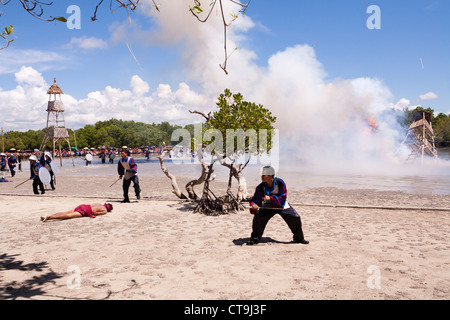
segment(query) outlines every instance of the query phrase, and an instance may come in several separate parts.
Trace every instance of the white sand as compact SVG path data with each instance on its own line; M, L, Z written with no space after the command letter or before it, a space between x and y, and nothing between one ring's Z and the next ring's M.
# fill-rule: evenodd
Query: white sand
M48 190L45 195L32 195L31 182L13 189L29 175L23 172L11 183L0 183L1 222L0 227L1 258L0 263L0 299L308 299L450 299L450 212L405 209L391 210L372 208L366 206L433 208L450 208L450 195L416 195L398 192L378 192L371 190L346 190L323 188L289 193L289 198L301 215L306 239L310 241L309 245L291 244L292 235L282 219L277 215L268 223L262 243L255 246L245 246L251 231L252 217L247 211L229 215L209 216L192 213L193 204L179 201L171 193L170 181L165 178L142 177L143 200L136 201L130 188L131 204L119 203L122 194L120 182L109 188L115 177L58 177L55 191ZM41 223L39 217L71 209L80 203L113 202L114 211L94 219L82 218ZM299 204L361 205L361 208L318 206L303 206ZM81 272L79 278L67 269ZM187 181L180 179L180 187ZM248 186L251 193L255 186Z

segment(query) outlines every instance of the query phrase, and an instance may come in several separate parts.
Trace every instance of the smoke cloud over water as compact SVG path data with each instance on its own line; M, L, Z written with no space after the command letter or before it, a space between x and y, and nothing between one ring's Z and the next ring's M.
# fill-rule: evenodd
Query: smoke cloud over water
M399 125L393 108L402 101L395 102L389 88L385 86L382 80L364 77L353 79L327 79L326 67L317 59L315 49L305 44L295 44L272 55L264 66L256 63L257 53L243 47L233 53L228 63L228 77L217 65L223 62L223 27L218 13L213 13L209 21L204 24L197 22L188 11L185 0L161 1L161 12L156 12L152 7L152 1L148 1L144 8L147 13L157 24L157 32L146 39L164 39L164 43L180 45L181 58L191 81L198 83L202 87L204 95L217 96L227 87L234 93L241 92L246 100L261 104L270 109L277 118L276 128L280 130L280 163L287 166L304 167L322 172L346 171L364 173L371 172L396 173L403 164L409 152L400 145L408 130ZM228 30L227 44L229 53L241 44L245 47L246 32L255 25L249 16L241 15ZM228 1L224 1L227 12L238 12L240 8ZM376 128L370 125L371 119L376 122Z

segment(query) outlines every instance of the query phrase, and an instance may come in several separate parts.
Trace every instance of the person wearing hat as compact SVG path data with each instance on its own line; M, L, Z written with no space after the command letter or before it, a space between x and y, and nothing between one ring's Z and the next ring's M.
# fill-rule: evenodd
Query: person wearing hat
M33 190L34 194L39 194L38 190L38 186L41 193L42 194L46 193L45 192L44 186L42 182L39 177L39 171L43 166L39 163L37 158L35 155L31 155L29 159L30 163L30 168L31 174L30 179L33 179Z
M8 158L8 166L10 170L12 178L15 174L15 168L17 164L17 160L14 154L10 154L10 156Z
M306 244L310 243L304 237L300 215L297 212L287 201L287 190L285 182L281 179L276 177L274 168L270 166L265 166L262 171L262 183L257 186L254 195L249 201L251 207L250 212L255 215L253 216L251 239L247 243L247 245L254 245L260 242L265 228L268 222L275 214L279 214L288 225L293 234L293 241L296 243Z
M6 155L5 153L1 153L0 156L1 156L0 163L0 171L6 171L6 163L7 165Z
M138 200L140 199L140 194L141 190L139 184L139 180L137 174L137 165L134 160L131 156L130 153L126 147L123 147L121 151L121 158L118 163L118 173L121 180L123 176L123 191L124 199L121 203L126 203L130 202L128 195L128 193L131 182L133 182L133 186L135 191L135 194Z
M62 219L60 220L82 217L87 217L94 218L98 215L103 215L113 210L112 204L108 203L103 204L97 203L92 204L82 204L71 210L66 212L55 213L55 214L45 217L41 217L41 221L44 222L51 220Z
M41 157L39 161L41 165L47 169L49 171L51 179L50 180L50 185L53 191L54 189L55 191L54 181L53 183L54 177L54 173L51 166L52 158L50 152L48 152L46 151Z

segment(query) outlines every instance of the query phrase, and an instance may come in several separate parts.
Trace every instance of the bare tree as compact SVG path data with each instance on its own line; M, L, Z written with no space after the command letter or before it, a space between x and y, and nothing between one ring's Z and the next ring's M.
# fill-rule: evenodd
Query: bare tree
M250 157L268 153L272 147L273 124L276 120L269 110L255 103L244 101L241 93L233 94L227 88L224 93L220 95L216 104L219 111L206 113L196 110L188 112L200 115L207 121L201 126L205 133L200 140L191 140L191 146L196 145L206 146L205 151L211 155L211 161L207 165L201 156L202 174L200 178L189 182L186 186L190 199L197 201L197 206L193 211L209 215L230 213L244 209L241 202L248 199L247 186L243 171L250 161ZM210 183L213 179L214 167L215 162L229 169L228 183L226 193L222 196L217 196L210 187ZM224 141L220 138L211 143L211 136L207 133L211 128L215 136L226 137L230 141ZM193 190L193 186L203 184L203 191L200 199ZM238 181L238 191L236 197L232 191L232 182L234 178ZM248 157L246 163L236 163L244 155ZM199 156L203 153L201 149L196 152ZM161 166L166 175L170 178L164 167ZM180 198L180 193L173 191ZM229 130L234 132L228 136ZM163 156L159 158L163 164ZM174 179L171 178L173 187ZM174 190L180 190L177 186Z

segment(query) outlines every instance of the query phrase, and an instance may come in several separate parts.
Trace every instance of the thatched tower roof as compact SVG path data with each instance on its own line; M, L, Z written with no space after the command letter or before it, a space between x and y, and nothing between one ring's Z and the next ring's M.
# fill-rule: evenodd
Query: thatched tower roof
M56 83L56 79L54 79L54 83L49 89L47 93L48 94L64 94L60 88Z

